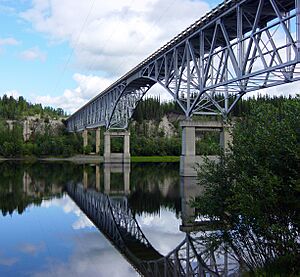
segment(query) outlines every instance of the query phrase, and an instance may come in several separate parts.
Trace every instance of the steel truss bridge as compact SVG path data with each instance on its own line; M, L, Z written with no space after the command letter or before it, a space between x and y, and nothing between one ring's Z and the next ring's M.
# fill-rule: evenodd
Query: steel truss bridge
M91 190L85 190L81 184L67 184L67 190L68 194L95 225L106 237L112 244L127 260L142 276L171 276L229 276L238 272L239 268L238 263L223 247L218 247L213 250L208 250L205 240L201 237L187 233L185 238L175 249L165 256L161 255L151 244L144 235L127 204L126 198L114 199L105 194Z
M126 128L137 104L152 86L157 83L167 90L184 112L187 118L195 114L212 115L218 114L226 118L239 99L246 93L299 80L300 74L298 64L300 60L300 0L226 0L214 9L174 38L119 79L68 118L67 127L69 131L76 131L103 126L107 128Z

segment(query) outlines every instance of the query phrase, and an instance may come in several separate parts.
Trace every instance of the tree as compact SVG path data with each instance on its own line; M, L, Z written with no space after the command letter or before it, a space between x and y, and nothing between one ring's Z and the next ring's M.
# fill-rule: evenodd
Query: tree
M231 148L231 152L221 158L220 162L207 162L199 168L199 183L205 187L205 193L194 201L194 205L200 214L205 215L212 219L218 219L218 224L222 231L218 238L227 241L247 266L254 271L256 267L263 267L267 270L274 270L292 276L300 271L298 263L300 250L299 241L300 223L300 98L285 99L273 104L262 102L252 102L249 106L250 110L249 114L239 121L235 126L233 133L233 144ZM281 261L285 261L284 267Z

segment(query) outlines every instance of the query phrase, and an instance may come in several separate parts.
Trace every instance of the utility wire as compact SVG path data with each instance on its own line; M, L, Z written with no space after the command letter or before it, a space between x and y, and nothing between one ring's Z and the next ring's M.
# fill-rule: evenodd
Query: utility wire
M161 20L166 13L170 8L170 7L174 5L174 3L178 1L179 0L173 0L163 11L157 21L152 22L151 26L149 27L145 33L147 33L151 30L157 25L158 25ZM117 28L117 26L110 34L109 38L106 40L104 44L101 48L100 52L102 52L105 48L107 44L111 39ZM122 67L124 64L126 60L126 57L124 57L122 61L119 63L117 71L119 71ZM129 53L129 56L132 55L140 44L142 42L138 42L138 43L134 49ZM95 63L95 59L88 67L88 70L89 72L94 65ZM130 4L131 5L136 0L132 0ZM126 12L125 15L127 12L126 10ZM118 26L120 25L119 23Z
M69 64L77 46L80 40L81 35L83 31L87 24L88 20L90 16L95 3L95 0L90 0L92 1L90 7L90 8L82 26L79 32L73 48L72 49L68 58L65 64L64 65L63 69L61 72L60 76L59 76L55 85L54 90L55 91L57 90L64 75Z

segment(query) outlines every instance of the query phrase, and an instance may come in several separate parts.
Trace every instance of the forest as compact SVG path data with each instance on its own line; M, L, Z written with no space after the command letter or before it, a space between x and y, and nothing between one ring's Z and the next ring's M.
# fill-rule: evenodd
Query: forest
M60 128L57 132L53 132L50 127L49 118L57 119L61 117L63 122L66 114L61 108L56 109L49 107L44 107L40 104L32 104L28 102L22 97L16 99L4 95L0 100L0 156L7 157L26 157L30 156L41 157L53 156L62 157L68 157L78 154L95 152L95 133L90 131L89 138L89 146L84 149L81 134L68 133L64 127ZM141 101L138 105L129 124L129 128L131 135L131 156L179 156L181 152L181 131L179 125L179 120L185 117L179 106L174 102L165 102L161 103L159 98L148 98ZM285 103L300 98L293 98L262 96L259 97L242 99L238 102L235 108L231 113L231 117L244 117L252 112L253 107L265 104L269 104L281 110ZM197 140L196 146L197 154L209 155L218 154L220 150L218 133L199 134L201 139ZM22 120L28 116L36 116L36 115L48 122L49 128L45 128L44 132L32 134L29 140L24 143L23 136L23 129ZM167 135L163 127L158 127L163 117L167 117L173 128L173 135ZM117 152L122 151L122 141L115 138L112 142L112 151ZM10 129L6 120L16 120L14 127ZM103 153L103 143L101 143L100 155ZM104 128L101 133L101 140L103 141Z
M33 104L27 101L21 96L17 99L11 96L3 95L3 97L0 97L0 118L8 120L15 120L20 119L26 116L30 116L39 115L42 117L59 118L67 115L61 108L55 109L51 107L44 107L40 104Z

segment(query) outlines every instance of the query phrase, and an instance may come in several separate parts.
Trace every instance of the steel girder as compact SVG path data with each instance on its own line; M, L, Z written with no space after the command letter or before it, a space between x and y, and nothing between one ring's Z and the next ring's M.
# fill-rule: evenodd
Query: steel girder
M220 114L226 118L237 102L244 94L261 89L295 81L300 79L300 73L298 64L300 60L300 0L228 0L195 23L133 69L67 119L68 131L74 131L101 126L108 128L126 128L129 120L137 104L145 94L156 82L170 93L173 98L180 106L187 117L197 114L211 115Z

